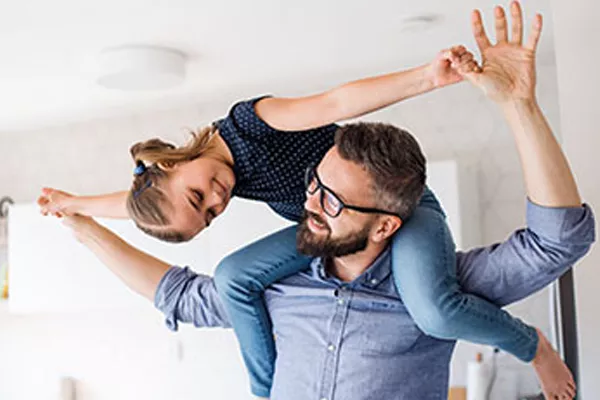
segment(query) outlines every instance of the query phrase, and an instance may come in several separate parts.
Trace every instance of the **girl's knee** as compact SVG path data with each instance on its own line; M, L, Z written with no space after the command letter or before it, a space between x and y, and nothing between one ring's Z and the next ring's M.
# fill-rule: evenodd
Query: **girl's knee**
M240 285L242 278L242 269L240 263L240 259L236 252L227 256L220 261L215 271L214 276L215 285L216 285L220 293L226 293L231 290L234 289Z
M426 335L435 337L441 339L453 339L455 329L451 316L437 309L424 311L419 315L413 316L413 319L420 330L424 332Z

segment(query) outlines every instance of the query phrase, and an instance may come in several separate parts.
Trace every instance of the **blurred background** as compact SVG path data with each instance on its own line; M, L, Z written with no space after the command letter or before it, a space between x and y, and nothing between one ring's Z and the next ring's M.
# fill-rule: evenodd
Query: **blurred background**
M0 161L0 198L7 195L17 203L33 203L44 185L80 194L92 194L128 188L133 165L127 149L135 142L157 136L182 144L186 138L185 129L200 127L225 115L236 101L264 94L295 96L324 90L351 80L420 65L431 61L439 50L462 43L477 54L470 28L470 12L474 7L483 11L488 32L493 38L493 0L329 1L308 0L298 3L275 0L171 1L112 0L98 1L57 0L53 2L29 0L8 4L0 15ZM79 399L202 399L202 385L211 384L212 398L231 398L231 378L240 381L237 399L249 396L237 346L231 332L185 328L175 335L165 328L160 314L149 305L135 309L65 311L38 297L29 313L9 312L9 300L0 301L0 399L56 399L61 393L61 378L72 377ZM498 110L477 90L464 83L398 104L362 118L406 127L418 138L430 162L455 161L471 184L460 187L459 198L476 200L472 216L462 207L461 246L467 248L502 240L525 221L525 194L518 157L510 133ZM538 99L575 170L584 199L593 205L600 196L592 166L599 139L593 121L598 75L592 71L595 58L590 42L600 36L592 16L599 6L589 0L566 2L534 0L522 2L528 27L536 11L543 14L545 22L538 59ZM169 47L186 56L186 78L167 89L138 91L109 89L98 84L98 78L111 67L101 64L103 51L130 44ZM600 347L594 340L599 325L594 308L600 276L593 262L599 256L594 251L575 270L582 398L593 399L600 395L597 373ZM538 388L532 369L503 353L498 354L499 378L505 379L493 395L504 400L501 385L513 386L519 396L536 393ZM548 289L508 308L514 313L552 336L553 317ZM480 351L488 358L492 350L460 342L454 355L450 385L465 386L467 363ZM0 236L0 264L7 268L7 236ZM54 291L59 295L65 282L60 280Z

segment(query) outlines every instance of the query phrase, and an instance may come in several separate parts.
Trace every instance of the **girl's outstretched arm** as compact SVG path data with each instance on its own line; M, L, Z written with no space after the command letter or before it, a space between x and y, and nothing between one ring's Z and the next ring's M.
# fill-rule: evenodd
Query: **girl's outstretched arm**
M43 188L40 196L37 201L40 208L41 213L45 215L51 214L57 216L78 214L79 215L104 218L125 219L129 218L126 206L126 200L129 192L125 191L92 196L77 196L60 190L49 188Z
M256 111L260 118L275 129L286 131L298 131L316 128L347 119L358 117L415 96L462 81L463 77L455 70L459 68L469 72L478 68L473 55L463 46L457 46L440 52L432 62L416 68L354 81L316 95L294 98L284 98L274 97L265 99L256 104Z

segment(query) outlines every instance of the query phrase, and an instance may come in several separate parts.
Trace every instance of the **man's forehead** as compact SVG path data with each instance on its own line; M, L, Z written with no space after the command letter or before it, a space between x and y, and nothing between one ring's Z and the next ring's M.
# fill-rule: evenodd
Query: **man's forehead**
M331 189L345 201L360 200L371 193L364 191L371 186L372 181L370 176L363 166L357 163L342 158L336 146L333 146L326 154L317 168L317 172L323 184Z

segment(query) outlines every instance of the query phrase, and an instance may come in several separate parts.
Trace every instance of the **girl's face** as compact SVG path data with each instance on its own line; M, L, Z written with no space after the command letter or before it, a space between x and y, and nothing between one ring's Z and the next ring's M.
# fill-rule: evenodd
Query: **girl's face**
M232 168L222 161L207 156L203 156L194 160L169 167L169 178L162 188L172 204L173 209L167 212L171 222L169 228L180 232L189 240L205 228L209 226L213 219L220 215L228 205L235 182L235 177Z

